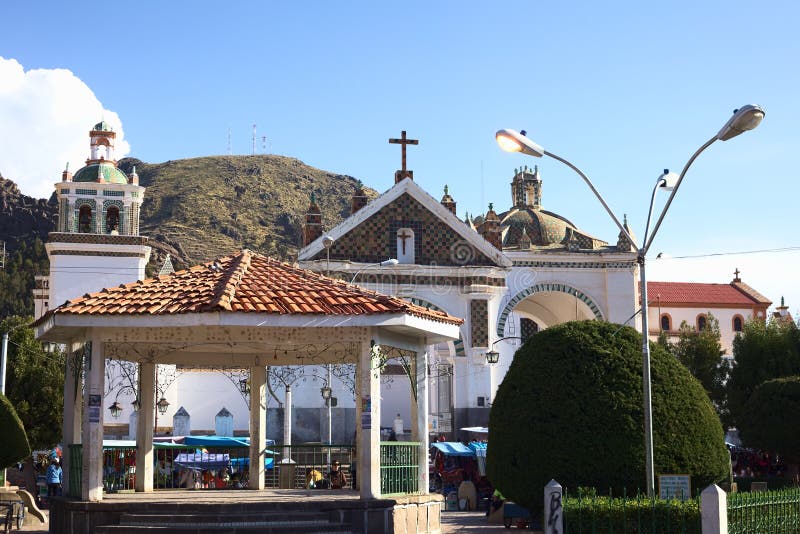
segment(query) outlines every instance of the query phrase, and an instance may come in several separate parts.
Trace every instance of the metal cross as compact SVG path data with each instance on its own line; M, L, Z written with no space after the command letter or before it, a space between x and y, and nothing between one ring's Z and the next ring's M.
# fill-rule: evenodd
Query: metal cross
M413 139L408 139L406 135L406 131L401 131L401 139L392 138L388 139L390 144L401 144L401 161L402 165L401 169L401 173L403 177L410 175L407 170L406 157L406 145L418 145L420 141Z
M740 278L739 277L740 272L737 267L734 272L735 276L736 279Z

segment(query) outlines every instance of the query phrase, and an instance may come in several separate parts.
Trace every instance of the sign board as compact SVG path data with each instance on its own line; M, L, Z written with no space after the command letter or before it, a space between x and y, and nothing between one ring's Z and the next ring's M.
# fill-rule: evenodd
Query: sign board
M677 499L683 501L687 500L691 498L691 488L690 475L680 474L667 474L658 476L659 494L659 499Z
M438 420L438 432L453 432L452 421L452 413L448 412L439 413L437 418Z
M364 429L371 429L371 413L369 412L362 412L361 417L361 428Z
M90 394L88 400L88 421L91 423L99 423L101 415L102 396L98 394Z

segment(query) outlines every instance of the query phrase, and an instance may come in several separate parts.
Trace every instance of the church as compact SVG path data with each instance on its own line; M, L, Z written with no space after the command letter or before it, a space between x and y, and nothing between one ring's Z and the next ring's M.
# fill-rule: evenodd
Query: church
M370 201L361 186L352 191L350 215L337 226L327 227L312 193L304 219L298 262L301 267L465 320L458 340L432 346L428 367L430 434L463 439L462 428L486 427L493 398L521 343L541 329L572 320L601 320L640 327L637 319L639 278L634 247L621 232L611 243L577 227L566 217L545 209L544 181L538 167L516 169L510 177L507 210L490 205L482 217L461 219L456 215L456 200L447 187L438 201L421 187L406 163L406 147L419 142L403 136L389 141L401 145L402 160L392 188ZM73 174L67 168L55 186L59 207L59 223L46 245L51 264L49 277L38 277L34 293L37 319L54 306L81 295L145 279L144 269L150 255L147 237L139 235L139 210L145 194L134 169L128 176L117 168L114 153L115 132L103 121L89 131L90 153L85 166ZM296 441L351 442L355 429L355 386L347 365L304 369L274 368L275 387L267 397L267 436L282 441L287 405L293 408L289 433ZM159 366L156 388L160 432L248 434L247 377L243 370ZM766 316L770 301L742 282L737 273L731 284L700 284L649 281L651 337L663 330L673 336L683 320L702 329L702 316L709 311L718 317L726 346L748 318ZM383 367L381 427L403 433L411 421L409 370L400 359ZM111 410L126 431L106 427L108 435L133 435L137 398L135 374L116 363L107 372L104 406ZM219 251L220 257L235 251Z

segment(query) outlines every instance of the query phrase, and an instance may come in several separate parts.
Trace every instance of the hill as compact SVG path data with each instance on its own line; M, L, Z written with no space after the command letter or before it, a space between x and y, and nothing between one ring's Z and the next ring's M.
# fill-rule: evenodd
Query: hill
M218 156L176 160L153 164L127 157L119 162L119 168L128 174L135 164L142 185L147 188L140 215L140 234L149 236L153 252L147 275L157 271L168 253L172 256L176 269L200 263L245 247L284 260L293 261L301 244L301 229L311 193L316 193L317 203L322 211L324 227L331 228L349 214L351 196L358 182L355 178L314 168L296 159L277 155ZM48 266L42 243L56 226L57 206L54 196L47 200L24 196L12 181L0 177L0 241L6 241L6 270L0 277L0 315L33 313L31 294L34 274L47 274ZM374 198L378 193L365 187L367 197ZM13 303L4 302L13 294Z

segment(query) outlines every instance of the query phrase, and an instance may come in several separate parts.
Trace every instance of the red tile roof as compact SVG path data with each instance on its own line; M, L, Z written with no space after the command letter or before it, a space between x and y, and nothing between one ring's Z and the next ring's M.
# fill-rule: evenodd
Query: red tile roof
M768 299L742 282L733 282L729 284L706 283L668 282L648 282L648 299L652 302L658 300L662 303L681 304L715 304L748 306L759 305L767 305L772 304Z
M217 311L286 314L356 315L402 313L460 326L464 320L414 304L404 300L371 291L272 259L247 250L243 250L236 254L178 272L103 290L74 299L55 309L50 313L105 315L136 314L164 315L169 314L213 312Z

